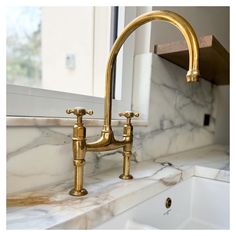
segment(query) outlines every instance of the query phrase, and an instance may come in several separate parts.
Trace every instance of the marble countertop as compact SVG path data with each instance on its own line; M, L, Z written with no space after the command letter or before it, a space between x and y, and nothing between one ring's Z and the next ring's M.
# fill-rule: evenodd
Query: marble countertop
M72 180L30 192L26 192L8 196L7 219L7 229L91 229L129 208L167 189L176 184L193 176L197 176L222 181L229 182L229 158L228 147L217 145L212 145L156 159L131 164L131 172L134 177L134 180L123 181L118 178L121 172L120 168L108 170L101 174L85 178L85 186L89 194L80 198L70 196L68 193L72 186Z

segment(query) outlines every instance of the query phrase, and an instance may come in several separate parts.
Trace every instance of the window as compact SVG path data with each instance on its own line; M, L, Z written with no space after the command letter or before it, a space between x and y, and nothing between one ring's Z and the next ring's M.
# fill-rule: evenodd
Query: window
M95 118L103 118L103 100L105 84L105 67L110 48L113 43L114 37L117 31L121 30L125 24L135 17L135 10L131 8L126 9L122 7L118 9L113 7L44 7L40 8L33 7L11 8L8 13L7 40L7 114L10 116L35 116L58 117L68 117L65 113L65 109L70 107L81 106L94 110ZM118 112L126 109L130 109L131 103L130 91L128 96L125 95L132 85L132 64L134 43L132 37L123 49L119 54L117 61L116 72L116 87L113 89L115 93L113 105L113 109L116 119ZM128 79L122 81L124 70ZM124 49L129 47L129 51ZM17 25L17 28L12 27Z
M14 7L8 8L7 15L7 83L12 84L33 87L41 87L41 76L42 72L41 65L41 12L40 8L34 7Z

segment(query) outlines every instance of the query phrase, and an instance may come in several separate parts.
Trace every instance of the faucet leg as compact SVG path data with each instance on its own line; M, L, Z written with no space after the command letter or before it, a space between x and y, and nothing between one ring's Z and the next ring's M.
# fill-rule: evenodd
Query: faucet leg
M88 193L86 189L83 188L83 173L85 161L84 159L79 159L75 160L74 161L74 188L68 193L73 196L83 196L87 194Z
M128 144L126 144L123 148L123 174L120 175L119 178L125 180L133 179L133 177L130 173L130 161L132 154L132 144L130 143Z
M84 167L85 163L86 147L86 141L84 137L85 135L78 136L77 133L77 129L75 129L74 135L72 139L73 141L73 154L74 162L73 160L74 168L74 188L68 193L73 196L83 196L87 194L88 193L86 189L83 188L83 183ZM81 130L83 130L85 134L85 129L86 128L82 127L78 129Z

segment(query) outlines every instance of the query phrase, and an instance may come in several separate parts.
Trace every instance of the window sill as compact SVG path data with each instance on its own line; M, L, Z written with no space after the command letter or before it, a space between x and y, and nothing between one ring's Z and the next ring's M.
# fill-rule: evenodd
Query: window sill
M76 120L77 119L71 118L59 118L39 117L18 117L8 116L7 119L7 127L18 127L47 126L65 127L69 127L73 126ZM103 120L101 119L84 119L83 121L86 127L101 127L103 124ZM147 120L142 120L134 119L132 122L134 126L147 126L148 124ZM112 120L112 126L115 127L122 126L125 124L125 120Z

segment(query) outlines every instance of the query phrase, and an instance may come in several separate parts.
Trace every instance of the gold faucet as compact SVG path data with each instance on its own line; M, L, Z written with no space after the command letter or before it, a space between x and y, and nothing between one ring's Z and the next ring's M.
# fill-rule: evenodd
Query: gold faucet
M161 20L175 25L182 33L187 43L189 52L189 69L186 76L187 82L193 82L198 81L199 72L198 68L199 54L199 47L197 37L190 24L181 16L171 11L152 11L139 16L126 26L114 43L109 56L106 68L106 81L104 111L104 125L100 137L97 141L90 143L86 143L86 129L83 124L82 117L87 114L92 115L92 111L81 108L69 109L65 110L68 114L72 113L77 116L77 121L73 128L73 144L74 172L75 172L74 179L74 187L70 192L71 195L76 196L82 196L87 194L87 190L83 188L83 172L84 168L86 151L105 151L117 149L123 147L123 173L119 176L121 179L128 180L133 178L130 172L130 160L132 155L133 133L133 127L131 121L132 117L138 117L140 113L135 113L131 111L122 112L118 114L125 117L127 121L123 128L123 140L116 140L111 126L112 102L111 92L112 84L112 72L114 63L117 55L121 47L130 34L140 26L148 22L155 20Z

